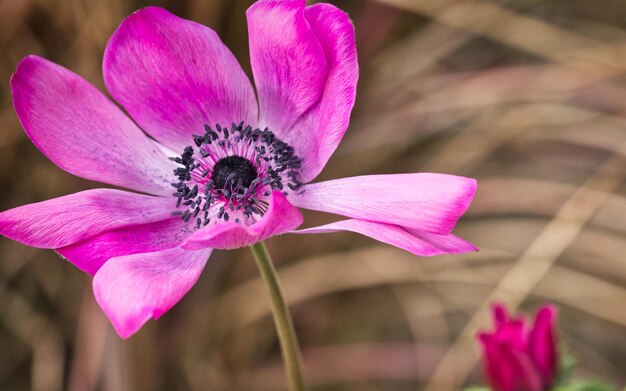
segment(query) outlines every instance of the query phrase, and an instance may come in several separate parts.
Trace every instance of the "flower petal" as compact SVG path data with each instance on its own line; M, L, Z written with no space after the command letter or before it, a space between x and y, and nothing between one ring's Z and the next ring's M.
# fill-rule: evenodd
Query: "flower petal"
M251 61L260 104L260 125L269 127L284 141L292 145L303 160L301 180L308 182L318 175L336 148L348 126L350 114L355 101L358 76L358 65L354 29L347 14L330 4L318 4L305 8L304 0L276 1L262 1L254 4L247 12L249 31Z
M42 248L58 248L72 244L109 230L132 225L148 223L170 218L174 203L168 198L150 196L110 189L93 189L45 201L22 206L0 213L0 234L9 238L30 246Z
M515 391L512 387L514 380L515 373L512 372L512 368L506 357L501 350L500 344L493 335L486 333L480 333L477 338L481 344L483 353L483 366L486 379L494 391Z
M494 303L491 307L492 313L492 317L495 328L497 329L501 327L511 319L506 308L504 304L500 303Z
M491 387L494 391L541 391L540 381L529 357L523 352L517 350L510 344L505 341L501 340L498 336L487 333L479 333L478 338L482 345L485 375Z
M557 345L555 333L555 321L558 310L554 307L549 305L541 308L537 313L534 325L529 334L529 339L528 343L529 353L542 378L543 382L544 388L548 389L552 386L556 376L558 361Z
M387 223L443 235L449 234L462 214L467 210L476 191L476 181L472 179L444 174L419 173L414 174L376 175L346 178L305 185L302 192L290 197L290 201L297 207L338 214L353 218Z
M253 88L238 62L214 31L197 23L180 18L159 7L148 7L134 13L126 18L109 40L104 54L103 71L105 83L110 93L130 114L144 130L169 147L179 152L193 141L192 134L203 134L205 123L212 126L216 123L228 126L234 122L256 123L258 110Z
M289 132L288 138L301 154L303 159L302 180L308 182L314 179L322 170L336 149L349 125L350 115L355 102L357 85L359 74L354 28L347 14L339 9L329 4L319 3L306 8L305 16L318 38L325 52L329 66L329 72L320 101L295 124Z
M494 334L499 341L506 344L516 351L527 352L527 328L525 323L520 319L512 319L497 328Z
M28 56L20 62L11 80L11 85L15 110L25 131L35 145L52 161L65 171L84 178L154 194L170 194L169 180L175 167L156 146L128 117L97 89L79 76L58 65L36 56Z
M506 364L510 366L510 373L514 375L508 379L511 383L507 383L506 389L513 391L542 391L541 380L539 374L533 364L530 357L524 352L518 350L511 344L501 341L499 346L502 354L501 356Z
M150 318L157 319L171 308L188 292L198 279L212 250L206 249L199 251L189 251L176 247L166 250L149 253L136 254L112 258L96 273L93 282L93 288L96 299L120 336L126 338L133 334Z
M274 191L271 195L271 201L268 209L262 218L257 222L250 226L245 226L235 223L221 223L208 226L197 231L193 234L183 243L182 247L188 249L199 249L209 247L219 249L232 249L250 245L276 235L291 231L299 226L303 222L303 218L298 209L291 205L284 195L279 191Z
M267 126L285 141L289 142L286 132L294 122L318 101L322 95L328 72L328 66L325 53L320 43L305 17L306 0L260 0L253 4L247 11L248 28L250 49L250 58L259 100L261 126Z
M444 254L459 254L477 250L477 248L470 243L458 237L451 234L447 235L440 235L424 232L415 231L409 232L401 227L394 225L361 220L348 219L316 227L295 231L292 233L305 234L330 233L340 231L350 231L362 234L383 242L405 250L419 256L432 256Z
M93 275L111 258L134 254L160 251L178 246L191 231L181 218L176 217L165 220L144 224L124 227L105 232L77 243L57 249L57 252L84 272Z

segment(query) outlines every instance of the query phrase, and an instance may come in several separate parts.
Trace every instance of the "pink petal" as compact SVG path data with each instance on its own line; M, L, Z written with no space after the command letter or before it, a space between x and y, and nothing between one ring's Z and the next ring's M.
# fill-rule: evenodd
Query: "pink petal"
M555 333L555 322L557 313L557 309L552 306L544 306L538 312L535 318L534 326L529 335L529 353L534 363L541 375L545 389L547 389L552 386L556 376L558 362L557 343Z
M305 18L305 0L260 0L253 4L247 12L250 53L250 58L259 100L261 125L267 126L286 142L291 141L284 132L288 130L298 118L318 102L322 94L328 73L328 65L325 52L314 32Z
M320 42L324 50L329 66L329 72L320 101L295 124L289 132L287 139L296 146L303 159L303 167L302 180L308 182L314 179L321 171L336 149L349 125L350 115L355 102L359 72L355 39L353 26L347 14L330 4L320 3L306 8L305 16Z
M291 231L299 226L303 222L303 218L300 212L294 207L289 202L280 191L273 191L268 209L262 218L257 222L250 226L245 226L235 223L221 223L208 226L197 231L193 234L183 243L182 247L188 249L199 249L209 247L219 249L233 249L250 245L276 235Z
M93 288L96 299L120 336L126 338L133 334L150 318L157 319L171 308L188 292L198 279L212 250L206 249L199 251L184 250L179 247L156 252L129 255L113 258L106 263L102 267L96 274L93 281Z
M512 373L510 366L503 355L498 342L493 335L486 333L479 333L478 339L482 346L483 356L483 366L486 379L494 391L516 391L511 388L512 377L516 375Z
M513 375L507 379L507 385L506 390L517 391L542 391L542 385L541 380L529 356L524 352L518 350L510 344L504 343L500 343L501 356L503 360L509 367L510 371Z
M410 232L398 226L387 224L361 220L350 219L336 222L316 227L295 231L292 233L303 234L331 233L341 231L350 231L362 234L383 242L405 250L420 256L432 256L444 254L458 254L477 250L477 248L470 243L462 239L451 234L447 235L438 235L430 233L414 231Z
M525 323L521 320L517 319L512 319L497 328L494 334L498 340L510 346L517 351L527 352L527 332Z
M260 0L247 11L249 31L251 62L259 96L261 126L267 126L283 140L292 145L303 160L301 179L307 182L313 179L322 169L336 148L348 126L350 114L355 100L358 75L358 66L353 26L344 12L329 4L319 4L305 8L305 0L277 1Z
M35 145L52 161L67 172L84 178L154 194L171 194L169 183L175 166L133 122L107 98L93 86L79 76L60 66L36 56L28 56L20 62L11 80L11 85L15 110L25 131Z
M22 206L0 213L0 234L9 238L30 246L44 248L58 248L72 244L106 231L131 225L143 224L171 218L171 212L174 208L174 199L143 195L112 189L93 189L45 201Z
M449 234L462 214L467 210L476 190L476 181L472 179L444 174L420 173L416 174L377 175L346 178L305 185L301 194L291 196L290 201L297 207L338 214L353 218L392 224L443 235Z
M418 230L411 228L403 227L401 228L418 238L427 242L441 251L441 254L461 254L473 251L480 251L477 247L471 243L461 238L451 234L443 235Z
M500 303L493 303L492 306L492 315L494 324L496 328L498 328L505 324L510 318L507 310L504 304Z
M486 377L493 391L542 391L538 375L534 369L529 357L522 352L518 351L511 345L491 334L485 333L480 333L478 338L482 345L483 351L483 360Z
M185 224L179 217L169 219L146 224L124 227L105 232L77 243L56 249L62 256L86 273L93 275L111 258L134 254L159 251L178 246L190 232L189 225Z
M162 8L148 7L134 13L126 18L109 40L105 52L103 67L105 83L110 93L130 114L144 130L177 152L193 142L192 134L203 134L205 123L213 126L217 123L230 126L232 122L238 123L242 121L255 125L258 113L256 99L251 84L238 62L214 31L204 26L175 16Z

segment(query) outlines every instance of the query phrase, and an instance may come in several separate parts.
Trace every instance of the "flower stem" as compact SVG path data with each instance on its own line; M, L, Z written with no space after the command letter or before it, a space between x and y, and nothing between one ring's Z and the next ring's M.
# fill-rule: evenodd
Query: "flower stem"
M260 242L250 246L264 282L270 294L273 317L279 339L290 391L305 391L304 378L302 372L301 356L296 335L290 313L287 305L282 294L278 277L270 256L264 243Z

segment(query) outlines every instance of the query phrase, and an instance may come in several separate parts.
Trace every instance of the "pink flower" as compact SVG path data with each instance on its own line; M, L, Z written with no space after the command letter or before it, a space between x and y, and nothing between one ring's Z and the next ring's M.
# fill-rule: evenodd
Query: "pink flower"
M0 213L0 234L30 246L54 249L83 271L95 275L93 283L96 299L122 338L132 335L150 318L156 319L171 308L196 282L212 250L243 247L279 234L293 232L304 220L297 207L342 215L349 219L294 232L305 234L346 230L356 232L422 256L473 251L476 247L450 233L472 200L477 185L473 179L432 173L363 176L310 184L326 164L344 134L355 99L358 69L353 26L345 13L330 4L306 5L304 0L260 0L247 10L251 62L257 93L235 58L212 30L156 7L143 8L126 18L107 43L102 72L108 93L129 113L129 117L97 89L69 70L34 55L21 61L11 81L15 110L28 136L46 156L64 170L80 177L141 192L106 189L94 189L13 209Z
M495 329L492 333L484 332L479 334L478 338L482 345L485 373L489 383L495 391L537 391L550 390L554 383L557 373L558 358L555 334L555 322L557 311L553 306L547 305L538 310L531 330L524 318L510 318L503 305L493 305L493 314Z

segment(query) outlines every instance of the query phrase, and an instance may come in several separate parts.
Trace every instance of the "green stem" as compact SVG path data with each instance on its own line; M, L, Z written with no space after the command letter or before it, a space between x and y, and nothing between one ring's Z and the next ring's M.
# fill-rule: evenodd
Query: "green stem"
M290 391L305 391L304 378L302 372L301 356L297 339L288 307L282 294L278 277L270 256L264 243L260 242L250 246L264 282L270 294L273 317L279 339Z

